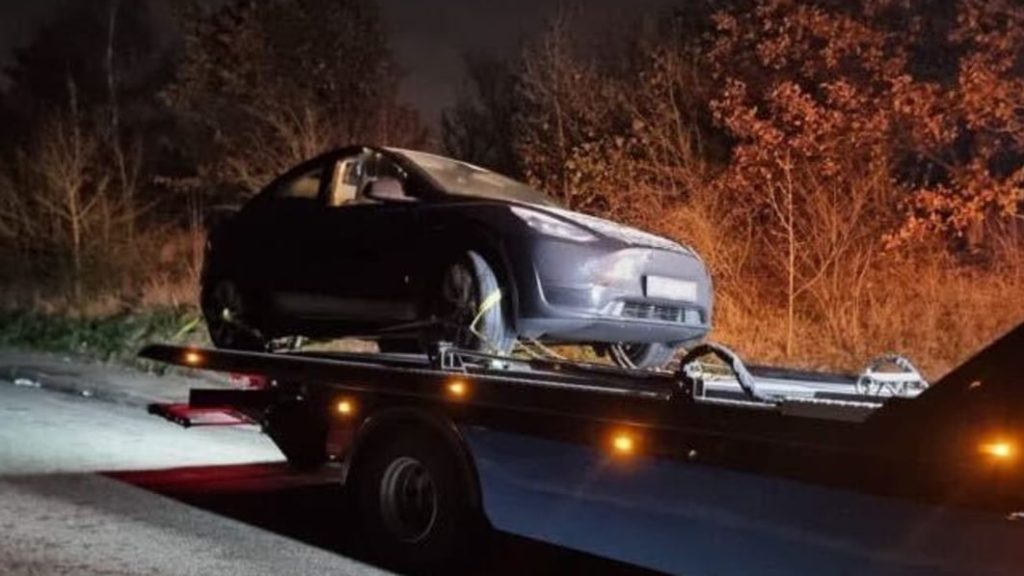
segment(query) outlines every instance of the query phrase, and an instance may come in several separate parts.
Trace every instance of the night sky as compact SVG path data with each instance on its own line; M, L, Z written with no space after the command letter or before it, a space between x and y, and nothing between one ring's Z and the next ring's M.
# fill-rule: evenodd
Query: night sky
M378 0L392 33L391 41L398 61L404 72L402 91L403 98L419 109L425 121L436 128L441 110L453 102L462 79L463 54L467 51L484 52L499 56L514 54L519 48L522 38L540 30L558 4L555 0L437 0L427 1L405 0ZM28 40L35 26L66 0L0 0L0 61L7 63L11 48ZM588 13L606 18L615 18L626 13L676 4L682 0L591 0L585 4Z

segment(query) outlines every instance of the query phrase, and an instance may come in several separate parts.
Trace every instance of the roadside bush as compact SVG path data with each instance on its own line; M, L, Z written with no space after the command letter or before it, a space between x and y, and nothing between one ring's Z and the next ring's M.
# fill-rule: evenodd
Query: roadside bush
M134 356L144 345L155 342L208 345L205 326L193 308L157 308L145 311L92 317L22 311L0 313L0 346L24 347L55 352L68 352L102 360L134 363Z

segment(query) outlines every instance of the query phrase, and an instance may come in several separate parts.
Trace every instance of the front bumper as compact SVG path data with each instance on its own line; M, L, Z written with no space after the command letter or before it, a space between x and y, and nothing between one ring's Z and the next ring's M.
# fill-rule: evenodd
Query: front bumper
M517 331L521 337L557 342L658 342L681 343L704 337L711 327L712 297L711 282L703 262L692 253L643 247L633 247L616 242L589 243L583 244L550 239L533 240L525 257L513 262L518 290ZM691 300L673 300L651 297L645 293L645 280L649 275L694 282L697 286L696 298Z

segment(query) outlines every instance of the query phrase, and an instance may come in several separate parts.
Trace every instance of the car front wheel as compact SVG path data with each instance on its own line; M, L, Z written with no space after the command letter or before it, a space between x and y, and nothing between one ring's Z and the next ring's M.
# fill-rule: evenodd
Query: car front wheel
M516 340L508 315L507 295L503 291L495 271L480 254L471 251L458 258L446 267L441 279L435 305L435 315L440 327L439 339L449 342L460 348L502 355L510 353Z

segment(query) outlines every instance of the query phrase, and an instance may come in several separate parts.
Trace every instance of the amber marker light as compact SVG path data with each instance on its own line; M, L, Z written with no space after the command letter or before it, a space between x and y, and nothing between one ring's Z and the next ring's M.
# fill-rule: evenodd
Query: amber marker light
M1014 458L1016 454L1016 447L1012 442L1005 440L994 441L983 443L979 446L979 451L983 454L988 456L995 460L1002 461L1008 461Z
M193 366L200 364L203 360L203 356L198 351L190 350L184 353L183 359L185 364Z
M469 391L469 386L464 380L454 380L447 383L446 388L447 391L450 396L460 399L466 397Z
M628 456L634 454L637 448L637 437L633 434L627 431L616 431L611 438L611 449L614 454L622 456Z
M355 413L355 404L352 400L348 399L342 399L337 402L336 407L336 412L343 416L349 416Z

